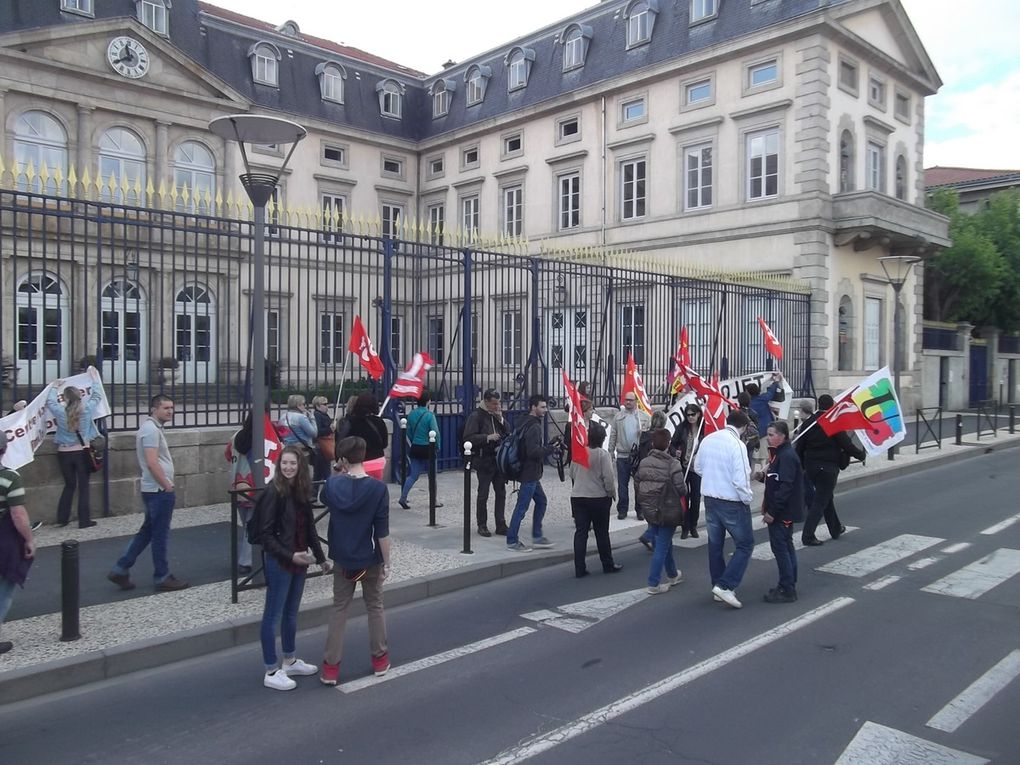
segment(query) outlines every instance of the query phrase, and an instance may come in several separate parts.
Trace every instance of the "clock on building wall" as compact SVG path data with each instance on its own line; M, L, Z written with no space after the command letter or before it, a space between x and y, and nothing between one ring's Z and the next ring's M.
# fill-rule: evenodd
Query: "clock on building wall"
M130 37L124 36L117 36L110 41L107 51L108 61L113 69L122 76L135 79L143 77L148 71L150 59L149 55L142 43Z

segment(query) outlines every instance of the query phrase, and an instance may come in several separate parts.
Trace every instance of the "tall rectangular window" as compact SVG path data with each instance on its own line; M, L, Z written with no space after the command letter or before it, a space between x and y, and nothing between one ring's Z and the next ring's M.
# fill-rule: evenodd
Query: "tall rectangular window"
M509 236L521 236L523 232L523 189L520 185L503 189L504 233Z
M744 373L752 373L767 369L769 358L762 339L762 331L758 321L758 317L765 319L771 330L779 337L783 336L776 317L770 315L768 298L761 296L746 296L744 300L743 330L744 334Z
M280 333L281 329L280 316L280 312L276 309L268 309L265 315L265 323L266 359L273 363L279 364L281 358L280 353Z
M520 311L503 311L501 318L501 358L502 366L516 368L521 365L522 357L522 315Z
M779 164L779 129L770 129L746 135L747 159L747 199L752 200L770 198L778 195Z
M334 236L342 231L346 206L346 198L340 195L325 193L322 196L322 217L323 221L322 228L324 233L323 237L327 242L340 237Z
M620 365L624 366L627 361L628 354L632 355L636 364L640 365L644 364L645 340L645 305L622 305L621 310L621 351L619 359Z
M429 230L429 240L431 244L441 245L444 243L445 223L445 204L434 204L429 206L428 210Z
M559 229L564 230L578 227L580 222L581 182L580 173L576 173L560 176L558 180L558 211Z
M713 167L711 143L686 148L684 153L685 189L685 207L689 210L712 206Z
M629 220L643 218L646 213L646 181L647 163L645 158L623 161L620 166L621 184L621 220Z
M678 314L681 326L686 326L688 330L692 367L700 373L707 372L711 361L714 325L712 307L712 302L710 297L683 298L679 303Z
M382 213L382 236L396 238L399 234L403 211L401 206L388 204L383 204L381 209Z
M325 312L320 314L320 332L319 355L321 365L334 365L343 363L346 350L345 346L344 317L342 313Z
M480 203L478 195L461 198L461 224L463 231L470 236L477 233L480 225Z
M403 334L404 320L401 315L391 314L390 339L390 354L395 367L402 370L407 360L403 358Z
M881 365L881 334L882 312L882 300L878 298L865 297L864 326L864 371L871 371L879 369Z
M427 318L427 352L437 365L443 364L445 360L445 321L443 316L431 316Z
M647 5L640 3L635 6L635 12L628 18L627 31L627 41L628 47L647 42L650 38L651 32L651 20L649 11Z
M885 193L885 177L886 173L885 169L886 159L884 146L875 142L868 141L866 151L867 166L866 170L867 184L868 189L882 193Z

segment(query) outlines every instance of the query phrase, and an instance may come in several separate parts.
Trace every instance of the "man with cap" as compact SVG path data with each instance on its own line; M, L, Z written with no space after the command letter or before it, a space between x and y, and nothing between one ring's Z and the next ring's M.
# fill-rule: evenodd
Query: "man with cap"
M496 467L496 449L501 440L509 434L509 428L501 412L501 397L499 391L490 388L484 391L480 405L467 417L462 437L472 445L472 462L478 475L478 491L476 503L476 517L478 534L484 537L492 537L487 522L487 503L491 485L495 497L494 517L496 534L506 536L507 526L505 518L506 482Z
M24 584L35 554L35 543L25 504L25 492L23 482L18 472L2 465L2 459L8 444L7 432L0 429L0 630L12 602L15 586ZM10 651L14 645L9 641L0 641L0 654Z

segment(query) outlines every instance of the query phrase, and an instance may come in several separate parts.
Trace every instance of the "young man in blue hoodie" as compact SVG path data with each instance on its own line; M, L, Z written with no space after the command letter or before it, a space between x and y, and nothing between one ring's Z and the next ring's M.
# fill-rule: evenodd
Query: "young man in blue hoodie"
M390 546L388 520L389 506L388 490L384 483L367 475L363 465L366 449L365 439L355 436L342 439L337 445L338 466L344 471L328 479L322 496L330 515L328 534L329 557L334 561L333 610L328 630L320 679L324 685L337 685L342 654L348 609L360 580L368 621L372 668L375 676L383 676L390 668L382 593L383 583L390 573Z

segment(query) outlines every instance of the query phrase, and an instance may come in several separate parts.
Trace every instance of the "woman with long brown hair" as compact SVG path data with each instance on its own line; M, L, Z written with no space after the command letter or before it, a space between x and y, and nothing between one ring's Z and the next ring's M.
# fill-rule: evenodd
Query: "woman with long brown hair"
M310 502L311 486L307 461L301 448L290 444L282 450L275 475L257 501L254 516L258 523L258 542L263 548L264 572L267 588L260 635L265 669L264 686L276 690L291 690L297 686L291 676L315 675L319 669L296 658L295 646L298 614L308 568L314 561L328 574L333 565L326 559L316 531L314 518ZM279 665L276 649L276 628L280 623L283 663Z
M65 527L70 523L71 503L77 490L78 496L78 528L87 528L97 525L90 517L89 483L92 470L92 464L87 450L91 441L100 435L93 416L102 398L100 386L92 385L89 397L83 400L81 392L75 385L64 386L65 381L61 379L51 384L47 398L47 407L56 424L54 439L57 449L57 459L64 481L64 487L59 500L57 514L58 526ZM89 373L94 380L98 380L98 372L89 366Z

